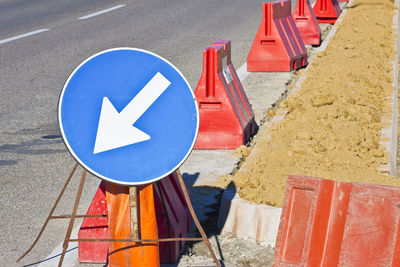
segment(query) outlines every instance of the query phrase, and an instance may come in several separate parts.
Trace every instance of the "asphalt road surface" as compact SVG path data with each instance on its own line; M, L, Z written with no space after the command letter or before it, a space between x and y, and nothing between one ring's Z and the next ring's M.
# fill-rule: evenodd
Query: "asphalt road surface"
M74 164L61 139L57 119L57 102L62 87L69 74L85 59L102 50L117 47L135 47L145 49L161 55L181 70L194 90L201 74L203 49L218 38L232 40L232 60L237 69L244 63L261 19L261 0L131 0L121 1L99 0L65 0L61 1L47 0L0 0L0 206L1 210L0 231L0 266L18 266L34 264L44 259L64 238L67 225L65 220L51 221L40 241L31 253L17 265L15 261L29 246L36 236ZM67 214L71 212L78 181L77 175L57 209L56 214ZM80 207L80 214L85 212L99 183L99 179L88 176Z

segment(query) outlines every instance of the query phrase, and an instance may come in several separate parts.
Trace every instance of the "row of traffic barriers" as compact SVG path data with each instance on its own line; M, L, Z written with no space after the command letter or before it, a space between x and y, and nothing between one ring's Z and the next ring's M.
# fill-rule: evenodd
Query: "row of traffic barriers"
M200 116L200 124L198 137L194 149L234 149L247 143L255 132L256 127L254 117L254 113L231 61L231 42L226 40L217 40L203 51L203 72L195 91L195 95L198 101ZM292 15L290 0L283 0L270 3L264 3L262 21L247 58L247 72L286 72L307 66L307 51L304 44L319 45L321 41L321 32L318 22L334 23L341 12L337 0L317 0L313 8L308 0L299 0Z
M231 61L231 40L217 40L203 51L203 71L195 91L195 95L198 102L200 117L199 133L194 149L234 149L247 143L257 130L253 111L236 71ZM247 71L252 72L284 72L304 67L308 64L305 44L319 45L321 41L321 32L318 22L327 23L334 23L341 13L337 0L317 0L313 9L308 0L298 0L292 15L290 0L283 0L270 3L264 3L262 8L263 14L262 21L248 56L247 61ZM154 198L157 217L158 234L160 238L187 236L192 225L187 204L177 183L176 173L174 172L156 184L154 192ZM79 242L79 262L104 263L108 261L108 242ZM109 233L108 224L108 217L90 217L84 219L78 234L78 238L108 238ZM180 250L183 245L182 241L159 244L160 263L173 263L177 261ZM107 214L107 207L104 183L102 182L86 214L92 216L102 214Z

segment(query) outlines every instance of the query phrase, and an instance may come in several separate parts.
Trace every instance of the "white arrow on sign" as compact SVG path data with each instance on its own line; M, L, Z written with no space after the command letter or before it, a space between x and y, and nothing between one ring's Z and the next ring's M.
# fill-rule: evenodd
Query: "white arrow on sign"
M133 126L133 125L143 114L158 98L168 87L172 83L158 72L145 86L131 101L119 114L118 112L107 97L104 97L103 100L93 154L102 152L121 147L144 141L149 140L150 136L142 131Z

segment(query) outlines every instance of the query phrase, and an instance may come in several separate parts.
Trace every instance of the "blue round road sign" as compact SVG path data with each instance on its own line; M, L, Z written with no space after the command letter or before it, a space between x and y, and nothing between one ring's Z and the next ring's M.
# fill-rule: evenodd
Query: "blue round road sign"
M131 48L117 48L98 53L87 59L74 70L66 82L60 96L58 111L59 123L63 139L68 149L76 160L89 171L100 178L116 183L128 185L136 185L150 183L165 177L180 166L190 154L197 136L199 123L198 110L194 95L188 83L178 69L165 59L148 51Z

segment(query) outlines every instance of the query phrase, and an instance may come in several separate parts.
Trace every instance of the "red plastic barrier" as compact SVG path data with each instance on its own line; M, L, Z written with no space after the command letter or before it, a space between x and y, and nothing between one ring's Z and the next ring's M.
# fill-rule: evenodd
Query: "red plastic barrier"
M241 84L231 60L231 44L229 40L218 40L203 51L203 72L195 91L195 95L199 106L200 120L198 137L194 147L196 149L235 149L241 145L246 144L255 131L255 126L254 113Z
M192 220L175 172L154 184L154 196L155 208L157 219L158 234L159 238L176 237L186 237L190 231ZM79 242L78 248L79 262L102 263L106 263L108 255L108 242ZM78 238L109 238L108 223L108 217L102 218L85 218L79 231ZM176 263L180 250L183 246L183 242L161 242L159 245L160 263ZM98 190L88 210L87 215L104 214L108 214L105 192L104 182L101 182ZM164 201L165 207L163 204L162 197ZM162 193L160 196L160 189Z
M304 44L313 45L319 45L321 41L321 31L315 15L310 3L309 0L298 0L295 8L293 12L293 18L298 29Z
M104 263L107 261L108 249L108 242L79 242L78 247L78 257L80 262L93 263ZM78 233L78 238L80 239L91 238L89 239L99 238L97 239L105 238L109 238L108 224L108 220L107 216L102 218L85 218L82 223L80 229ZM105 189L104 182L101 183L86 214L88 215L99 215L108 213L105 193Z
M341 13L341 9L340 8L337 0L316 0L315 4L313 8L316 17L318 22L321 23L327 23L334 24Z
M263 3L263 19L249 53L247 60L247 70L250 72L284 72L299 68L307 65L307 52L302 39L291 14L291 0L284 0L271 3Z
M377 267L400 266L400 188L358 183L348 183L308 177L291 176L288 180L273 262L273 266L372 266Z
M159 238L178 237L186 237L190 231L192 222L192 219L181 188L180 188L177 174L174 172L166 178L161 180L154 186L155 190L155 197L157 220ZM159 244L160 258L161 263L175 263L183 246L184 242L180 241L181 242L162 242Z

